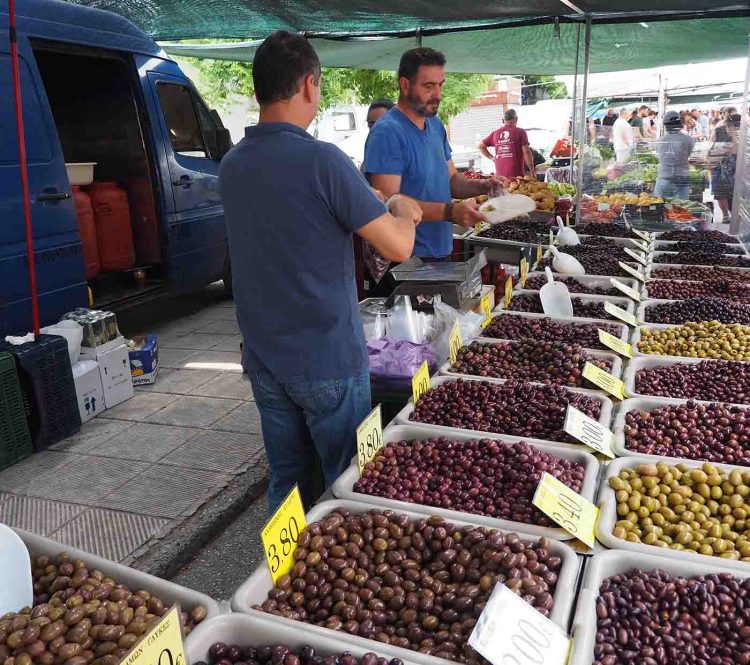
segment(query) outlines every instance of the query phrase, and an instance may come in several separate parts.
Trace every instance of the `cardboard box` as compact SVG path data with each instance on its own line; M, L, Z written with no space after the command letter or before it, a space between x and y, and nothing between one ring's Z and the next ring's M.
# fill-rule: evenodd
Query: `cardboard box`
M105 406L108 409L134 396L134 390L130 370L128 348L124 343L106 352L97 354L97 360L99 364L101 381L103 386Z
M73 364L72 369L81 420L84 423L92 419L105 410L104 394L99 365L96 361L86 360Z
M111 341L96 347L92 347L82 346L79 358L82 360L97 360L98 356L122 345L125 344L125 338L120 336Z
M134 385L154 384L159 368L159 352L156 334L149 334L145 336L134 337L133 340L141 348L129 351L130 368L132 381Z

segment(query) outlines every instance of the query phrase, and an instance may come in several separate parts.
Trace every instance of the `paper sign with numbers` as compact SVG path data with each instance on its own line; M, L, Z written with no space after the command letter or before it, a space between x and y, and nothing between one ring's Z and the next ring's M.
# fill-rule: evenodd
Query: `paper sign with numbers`
M631 228L632 233L641 238L647 242L651 242L652 238L650 234L646 233L647 232L640 231L634 228Z
M381 407L379 403L368 415L356 429L357 451L357 460L359 471L361 476L365 465L373 459L378 450L382 448L383 442Z
M522 289L525 286L528 273L528 261L525 256L521 258L519 265L520 281L520 285Z
M494 665L566 665L571 647L571 641L563 630L502 583L497 583L470 636L468 642L475 650Z
M180 616L180 609L179 605L174 605L151 627L121 660L122 665L186 665Z
M538 245L536 251L536 264L538 264L542 259L543 254L543 250L541 245Z
M592 503L549 474L545 472L536 490L532 503L564 529L587 545L593 547L595 542L595 530L600 510Z
M603 454L611 458L615 457L612 447L614 439L614 433L597 421L591 418L582 412L569 405L567 409L564 425L564 431L594 450Z
M604 305L605 311L611 315L633 326L637 325L636 316L621 308L609 301L606 301Z
M629 274L637 279L642 282L645 282L645 276L640 272L636 269L622 262L618 262L619 266Z
M644 252L648 253L649 249L646 243L631 238L630 241L640 250Z
M605 346L623 356L627 358L633 358L633 353L631 345L623 340L603 330L599 329L598 332L600 342Z
M583 377L587 379L613 396L619 399L624 399L624 382L597 366L589 362L585 362L583 372Z
M551 228L549 231L548 240L548 244L553 246L555 237L554 236L553 231Z
M636 301L640 302L641 298L639 292L614 278L610 278L610 283L616 288L627 296L631 298Z
M489 293L488 295L483 296L480 303L482 312L485 317L481 325L481 328L484 329L490 324L492 317L492 309L490 304Z
M295 485L262 530L261 535L265 553L267 559L274 584L284 575L290 572L294 564L293 555L297 547L297 540L301 531L306 528L305 512L298 487Z
M509 309L512 300L513 282L512 277L508 277L505 283L505 295L504 297L505 309Z
M424 361L415 374L412 380L413 398L415 404L424 393L430 390L431 386L429 370L427 361Z
M625 247L624 250L625 253L636 261L645 266L647 265L647 260L639 253L635 252L629 248Z
M459 349L463 346L460 325L457 319L454 323L449 336L449 359L452 364L456 362Z

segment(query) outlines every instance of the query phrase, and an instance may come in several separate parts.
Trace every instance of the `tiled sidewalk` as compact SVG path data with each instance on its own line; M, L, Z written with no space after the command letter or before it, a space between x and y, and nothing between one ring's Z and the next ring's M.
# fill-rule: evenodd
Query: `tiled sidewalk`
M124 333L156 332L160 347L160 369L156 384L136 388L136 396L84 425L80 433L0 473L0 522L20 527L117 561L129 561L190 516L235 477L253 467L266 465L258 412L253 401L250 385L240 366L239 334L232 300L212 298L207 306L141 331L124 328Z

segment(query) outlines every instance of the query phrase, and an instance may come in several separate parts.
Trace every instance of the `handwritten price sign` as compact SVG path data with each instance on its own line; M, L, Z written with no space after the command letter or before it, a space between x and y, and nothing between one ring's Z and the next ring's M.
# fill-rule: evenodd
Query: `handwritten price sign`
M533 504L546 514L565 530L592 548L595 542L595 530L600 510L592 503L549 474L545 472L538 486L533 499Z
M300 532L306 528L305 514L298 487L295 485L263 529L261 535L266 557L274 584L284 575L290 572L294 564L293 555L297 547L297 542Z
M182 639L182 630L180 620L180 609L178 605L174 605L163 616L159 622L153 626L120 662L124 665L186 665L185 657Z
M414 403L416 404L421 396L429 390L430 390L431 386L429 370L427 361L424 361L423 363L417 371L412 380L413 396Z
M458 320L456 320L451 330L449 337L449 357L451 364L456 363L458 352L463 345L460 326Z
M381 407L379 404L362 422L357 428L356 432L357 446L357 459L359 471L361 476L366 464L373 459L378 450L382 448L383 443L382 424Z

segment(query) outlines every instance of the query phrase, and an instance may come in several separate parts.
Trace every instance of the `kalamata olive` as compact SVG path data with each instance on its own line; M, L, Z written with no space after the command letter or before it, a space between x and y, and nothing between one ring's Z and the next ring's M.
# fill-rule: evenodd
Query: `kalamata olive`
M543 342L551 341L572 344L577 344L584 348L595 349L606 349L599 339L598 330L601 329L618 337L622 334L624 326L620 324L610 323L604 323L597 325L589 323L565 323L546 318L533 319L513 314L502 314L494 317L489 325L481 334L486 337L511 340L518 340L530 338Z

